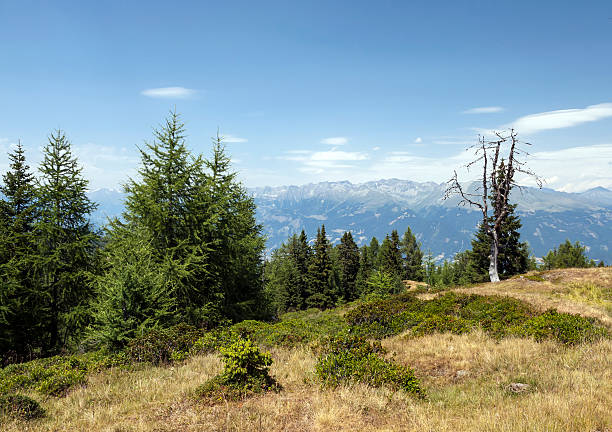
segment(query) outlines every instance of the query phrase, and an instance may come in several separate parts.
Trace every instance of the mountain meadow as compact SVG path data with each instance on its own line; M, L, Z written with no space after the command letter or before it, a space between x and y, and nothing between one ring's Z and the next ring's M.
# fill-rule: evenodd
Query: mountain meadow
M99 209L65 132L53 131L42 149L42 161L34 171L21 144L12 148L0 188L0 427L7 431L242 431L329 430L484 431L612 431L612 268L606 266L610 211L609 191L604 188L573 195L527 190L519 206L512 150L506 160L485 153L496 145L482 141L484 159L496 162L483 176L489 187L479 203L456 182L460 196L440 201L440 184L410 185L420 193L409 193L405 184L389 181L371 185L335 184L332 195L345 197L340 205L312 188L248 191L238 179L221 135L214 137L209 155L190 152L181 118L173 111L141 149L138 174L123 185L123 201L103 223L92 220ZM538 213L538 254L521 236L526 203L548 212ZM464 219L465 213L456 213L461 198L482 209L482 216L456 226L422 223L428 219ZM257 210L282 226L273 227L284 238L269 246ZM378 223L381 205L394 222ZM460 242L463 247L444 251L430 248ZM589 221L575 228L584 211L589 211ZM571 225L582 234L575 236L563 227ZM313 225L304 226L302 218L307 212ZM328 216L339 215L330 231ZM515 143L514 130L503 142Z

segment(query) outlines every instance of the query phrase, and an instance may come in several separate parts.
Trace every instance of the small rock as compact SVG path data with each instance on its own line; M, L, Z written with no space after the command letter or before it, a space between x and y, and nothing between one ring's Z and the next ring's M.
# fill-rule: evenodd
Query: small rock
M468 370L458 370L455 375L456 378L462 378L470 374Z
M527 391L530 387L528 384L515 382L517 383L511 383L507 386L508 390L514 393L521 393Z

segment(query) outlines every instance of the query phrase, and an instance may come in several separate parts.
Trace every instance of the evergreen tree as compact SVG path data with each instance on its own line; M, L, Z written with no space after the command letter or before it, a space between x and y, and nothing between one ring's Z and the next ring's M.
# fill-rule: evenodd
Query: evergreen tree
M527 243L520 242L520 235L519 230L522 225L519 218L515 213L516 204L507 204L507 213L501 221L498 234L498 252L497 269L501 278L507 278L513 275L524 273L529 270L530 265L529 256L529 249ZM485 282L489 277L491 238L485 227L481 224L472 242L472 247L470 263L470 272L475 278L470 282ZM501 192L504 193L503 185L504 181L505 165L502 159L496 179ZM490 197L492 207L495 208L495 196Z
M379 296L386 296L399 293L403 290L405 286L399 277L388 273L384 271L373 271L367 282L367 288L364 293L365 295L372 294Z
M123 291L134 291L133 298L158 298L160 303L159 318L145 323L143 313L135 313L130 329L108 329L114 321L108 319L95 330L99 334L134 330L155 322L164 322L167 305L175 321L183 321L203 327L215 326L228 318L236 320L250 318L262 312L264 239L261 233L261 226L255 222L255 203L230 169L230 158L226 155L221 136L214 137L212 158L204 159L201 155L193 156L186 146L184 135L184 126L176 113L171 113L161 128L154 132L154 140L141 150L142 164L139 171L139 180L130 180L126 185L126 209L121 220L114 220L110 234L111 245L117 245L118 251L108 250L111 255L121 256L123 245L134 241L128 237L130 232L141 232L148 244L137 249L145 255L123 265L120 259L112 260L110 274L121 272L124 265L128 266L125 271L130 272L135 263L152 261L158 270L160 279L132 279L119 285L108 278L101 278L98 285L103 297L108 298L107 305L123 301ZM159 280L163 281L163 292L159 292ZM98 315L103 316L101 308Z
M89 221L89 216L97 206L89 200L86 194L88 182L82 176L77 160L72 156L71 145L63 132L59 130L50 135L48 143L43 151L44 159L39 168L41 176L37 190L37 197L40 214L33 226L35 247L29 258L32 272L32 279L40 293L47 299L44 304L45 312L40 314L40 321L47 333L45 348L49 351L55 351L70 342L76 340L79 332L84 329L89 320L88 303L92 295L90 280L94 262L93 257L98 238Z
M7 356L10 350L13 361L17 361L41 346L41 332L39 318L44 299L32 284L29 274L30 265L28 259L32 246L32 232L36 214L34 178L26 162L24 150L20 142L9 156L9 171L3 175L0 191L4 198L0 200L0 356Z
M401 246L401 251L403 258L404 269L403 278L409 280L422 281L424 277L423 266L422 262L423 258L423 254L418 243L409 226L407 229L402 239Z
M329 308L334 306L338 298L337 285L334 274L332 261L330 255L330 246L325 233L325 227L324 225L317 231L317 235L314 247L314 251L309 268L309 295L307 299L307 305L310 307L317 307L323 309Z
M379 269L379 257L380 245L378 239L375 237L373 237L370 242L370 244L368 248L369 258L370 263L371 261L372 268L376 270Z
M266 291L274 313L278 315L287 311L302 309L304 305L300 291L300 283L301 275L298 270L290 250L293 240L297 236L293 235L287 243L283 243L279 248L273 251L270 261L266 265L265 269Z
M145 149L140 149L141 161L138 180L130 179L124 187L127 196L122 221L116 221L110 234L111 240L132 230L143 232L150 238L155 261L159 268L167 272L163 277L166 282L166 295L174 301L176 318L195 323L204 315L210 315L212 320L219 316L223 301L221 288L211 280L209 266L207 261L211 240L206 234L214 229L213 198L209 196L210 185L204 175L204 161L201 156L193 157L186 147L184 137L184 127L176 113L171 113L160 129L154 131L154 142L145 142Z
M581 268L594 267L595 263L586 256L586 247L577 242L573 244L568 239L563 243L549 252L543 259L543 269L568 268Z
M147 330L172 324L176 320L172 312L175 308L175 299L171 298L166 288L166 277L169 273L160 269L151 245L152 241L147 232L141 229L129 230L123 227L115 226L114 236L105 247L104 260L106 264L104 273L96 279L97 295L92 310L95 323L91 330L90 341L96 346L101 344L113 349L120 349L131 339L142 334ZM126 230L119 234L117 230Z
M374 270L373 269L372 257L369 251L370 248L366 245L360 247L359 268L356 279L356 286L357 296L361 296L367 292L367 282L371 274Z
M350 301L358 297L356 283L360 262L360 256L358 246L354 241L351 232L345 232L342 237L340 243L337 248L338 250L338 261L340 272L340 287L341 295L345 301Z
M254 201L242 184L237 181L235 172L231 172L231 162L221 138L218 134L213 140L213 154L211 159L205 161L208 170L207 179L211 187L207 196L214 204L214 224L210 225L205 239L211 246L208 259L211 273L216 279L215 284L219 283L224 301L224 314L234 320L257 318L262 301L263 288L262 277L263 264L262 258L265 247L265 239L262 234L262 226L255 221L256 207Z
M402 256L401 256L399 236L397 230L393 230L391 236L387 235L380 248L378 260L379 262L379 270L383 271L389 274L397 276L401 278L403 274Z

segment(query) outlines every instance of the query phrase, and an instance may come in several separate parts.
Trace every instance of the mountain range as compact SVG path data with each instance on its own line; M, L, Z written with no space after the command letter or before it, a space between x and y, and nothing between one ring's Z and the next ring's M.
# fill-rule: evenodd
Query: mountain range
M406 180L389 179L356 184L347 181L314 183L301 186L260 187L249 189L257 206L257 220L263 225L267 240L268 252L276 248L291 235L304 229L310 238L314 237L319 226L324 223L331 242L337 243L345 231L350 230L359 246L366 243L374 236L381 240L395 228L402 235L408 225L420 242L424 251L430 251L438 259L452 258L455 253L470 248L470 242L482 214L476 209L458 206L459 197L444 200L445 185L431 182L420 183ZM514 189L510 200L517 205L516 211L522 222L521 239L528 242L534 255L540 257L567 239L580 242L587 247L589 257L608 263L612 262L612 191L599 187L580 193L569 193L552 190L526 187L521 190ZM103 224L106 218L121 214L124 195L117 190L101 189L90 193L90 198L100 205L92 219L98 224ZM476 184L464 186L473 189Z

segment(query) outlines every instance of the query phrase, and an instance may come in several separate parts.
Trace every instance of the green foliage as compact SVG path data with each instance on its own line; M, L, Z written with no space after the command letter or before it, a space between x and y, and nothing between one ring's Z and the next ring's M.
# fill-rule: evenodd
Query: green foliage
M406 367L385 359L380 355L385 353L380 344L370 344L365 338L352 335L342 335L329 340L326 345L326 349L319 357L315 369L315 374L324 386L335 387L343 383L358 382L375 387L387 386L395 390L400 390L422 397L424 393L412 370Z
M402 277L407 280L422 281L424 278L424 271L422 262L423 260L423 252L422 252L415 236L408 226L401 242L401 251L403 258L403 263L404 271Z
M221 374L200 386L196 390L197 396L213 403L228 399L232 400L243 399L252 394L268 391L280 391L280 386L268 372L272 361L270 354L261 352L257 346L249 339L239 339L226 346L219 347L225 367Z
M89 321L87 302L92 298L91 274L94 270L94 253L98 238L89 221L89 216L97 206L87 198L88 181L83 178L77 159L72 156L71 145L63 132L59 130L50 135L48 145L43 149L44 157L39 169L41 176L37 189L37 201L40 214L34 224L33 230L34 246L28 260L31 270L31 277L35 284L35 288L45 300L39 313L40 332L37 336L44 340L44 351L49 352L57 351L62 347L76 342Z
M115 235L107 245L104 251L104 260L107 264L105 271L96 279L97 295L92 310L94 320L89 339L92 344L105 346L112 350L118 350L124 347L128 341L150 330L170 324L175 319L172 311L176 305L166 289L165 273L156 265L150 239L145 231L135 230ZM115 233L122 228L116 227Z
M183 360L193 349L195 343L204 335L204 331L184 323L182 323L166 329L153 329L149 330L143 334L132 339L128 344L125 351L128 358L135 362L148 362L156 365L161 364L167 364L177 361Z
M325 232L324 224L318 231L314 247L314 253L312 257L308 272L309 284L308 296L306 302L309 307L316 307L322 309L331 308L335 305L339 297L337 276L333 269L333 265L330 253L330 245Z
M29 274L30 268L29 258L33 245L32 232L37 210L36 206L34 178L26 162L24 150L19 142L16 149L8 155L10 162L9 171L3 175L0 187L0 364L21 360L26 357L40 351L43 341L38 317L44 312L45 297L35 286Z
M29 362L9 365L0 370L0 394L8 394L20 390L35 390L45 395L62 396L71 388L76 385L81 385L85 383L88 374L115 366L121 366L127 364L127 359L122 355L112 355L102 352L93 352L88 354L65 356L57 356L34 360Z
M402 254L400 250L400 242L397 230L393 230L391 236L387 235L382 244L378 253L379 270L383 271L386 273L400 277L404 274Z
M277 346L290 347L316 342L320 338L335 334L346 328L345 322L341 316L331 311L321 311L313 309L300 312L288 313L282 316L280 321L273 323L268 323L256 321L243 321L232 326L231 330L238 334L247 335L261 345L269 347Z
M405 287L399 275L380 270L372 273L367 281L365 290L362 295L374 294L374 295L382 297L392 294L397 294L403 291Z
M546 256L543 257L543 268L549 270L559 268L580 268L595 267L595 263L586 256L586 247L577 242L573 244L568 240L563 243L549 252Z
M595 319L564 313L560 313L555 310L551 309L542 314L534 317L512 330L513 334L525 337L532 337L537 341L541 341L545 339L551 339L556 340L566 345L575 345L586 342L592 342L601 338L609 336L607 330L599 324Z
M7 418L23 420L30 420L42 417L45 415L45 411L36 400L24 395L0 395L0 420Z
M270 262L265 266L266 290L270 297L274 311L278 313L282 313L291 310L299 310L305 308L309 285L308 270L311 258L311 249L307 242L306 233L302 230L300 236L294 235L273 252Z
M511 335L533 337L537 340L550 338L565 344L573 344L584 341L591 341L608 334L595 319L551 311L541 314L526 303L509 297L485 296L450 293L429 300L420 300L409 293L382 300L361 304L346 314L347 323L354 333L377 338L381 338L407 331L416 336L438 332L465 333L478 326L495 339Z
M353 238L351 232L345 232L342 237L340 243L337 247L337 256L340 275L340 288L341 296L344 301L352 301L358 297L357 289L356 285L360 262L360 256L358 247Z

